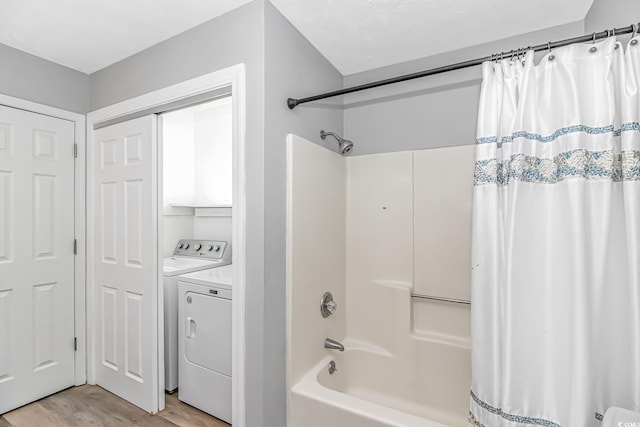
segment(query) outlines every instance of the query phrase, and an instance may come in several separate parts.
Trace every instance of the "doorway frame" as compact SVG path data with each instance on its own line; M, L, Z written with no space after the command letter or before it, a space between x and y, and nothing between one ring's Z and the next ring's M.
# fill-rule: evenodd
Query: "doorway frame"
M74 162L74 232L77 245L77 251L74 258L74 333L76 340L76 350L74 354L74 382L76 386L85 384L87 379L86 336L86 229L85 191L86 185L86 136L85 132L86 126L86 117L82 114L6 95L0 93L0 105L48 116L72 122L74 126L74 142L77 147L77 155Z
M95 142L94 126L99 123L121 118L140 112L172 103L227 87L231 87L232 107L233 204L232 233L233 243L232 247L233 271L232 306L232 415L234 427L245 427L245 304L246 282L246 184L245 151L246 98L245 65L241 63L138 96L88 113L86 126L87 130L87 164L92 164L93 152L92 148ZM96 364L94 320L90 314L87 318L87 382L95 385L95 368ZM164 408L164 367L162 362L158 364L159 409ZM94 313L95 295L92 282L87 279L87 309L89 313ZM91 263L93 248L89 245L87 249L87 278L93 277L93 267ZM87 219L87 238L93 242L93 221L90 215ZM158 292L158 317L162 315L163 292ZM87 168L87 186L93 182L93 169ZM162 248L159 241L156 247L158 259L162 259ZM158 280L163 280L162 263L158 263ZM163 330L158 329L158 342L163 343ZM159 344L158 352L163 354L163 349ZM158 361L162 360L164 355L158 354ZM87 203L92 199L87 196ZM157 185L159 191L162 186Z

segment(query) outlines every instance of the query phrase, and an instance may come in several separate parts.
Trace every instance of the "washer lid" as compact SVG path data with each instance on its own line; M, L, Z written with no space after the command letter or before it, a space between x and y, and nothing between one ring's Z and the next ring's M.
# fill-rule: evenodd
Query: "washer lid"
M232 273L233 269L232 265L227 265L221 267L208 269L186 274L180 276L179 280L211 287L217 287L225 289L231 289L232 285Z

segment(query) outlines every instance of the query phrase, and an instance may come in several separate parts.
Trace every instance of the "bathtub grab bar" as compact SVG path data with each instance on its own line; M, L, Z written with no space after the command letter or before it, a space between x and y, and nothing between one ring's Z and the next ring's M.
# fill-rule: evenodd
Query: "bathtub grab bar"
M428 295L413 294L412 297L415 298L425 299L432 300L448 302L453 303L470 305L471 301L467 300L451 298L441 297L436 296Z

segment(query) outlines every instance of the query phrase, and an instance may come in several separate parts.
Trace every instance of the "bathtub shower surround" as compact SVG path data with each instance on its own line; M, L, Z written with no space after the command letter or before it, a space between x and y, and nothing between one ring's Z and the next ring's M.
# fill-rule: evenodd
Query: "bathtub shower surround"
M471 204L475 146L429 150L346 157L292 135L288 139L288 315L289 427L323 427L327 425L358 427L462 427L467 425L470 378L469 305L412 297L417 294L468 301L470 293ZM334 315L324 318L319 306L325 291L330 291L338 305ZM327 337L339 343L325 346ZM337 370L330 374L330 365Z
M640 183L640 37L635 37L626 47L612 38L596 43L572 45L550 52L535 66L530 51L523 62L507 60L484 64L478 131L474 197L472 275L472 332L473 374L470 422L478 426L505 426L526 425L599 427L598 414L603 414L612 405L640 411Z
M345 337L344 325L345 280L346 256L344 243L345 227L344 215L345 209L345 190L346 170L342 156L312 143L303 143L303 139L290 134L287 141L288 157L288 188L287 211L296 213L288 216L287 229L287 274L288 322L287 326L288 348L287 374L289 383L296 383L326 355L323 347L325 339L330 337L340 341ZM319 309L324 293L330 291L339 308L330 316L324 319Z

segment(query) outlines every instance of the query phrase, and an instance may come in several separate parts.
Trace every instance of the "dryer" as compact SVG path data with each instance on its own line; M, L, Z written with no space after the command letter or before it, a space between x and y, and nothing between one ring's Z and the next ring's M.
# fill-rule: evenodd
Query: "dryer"
M223 241L183 239L176 244L173 256L164 258L163 263L164 326L164 349L165 389L170 392L174 392L178 385L178 275L222 266L231 264L231 245Z
M196 272L180 276L178 280L179 308L179 340L180 346L178 399L231 424L232 397L232 265L218 268Z

